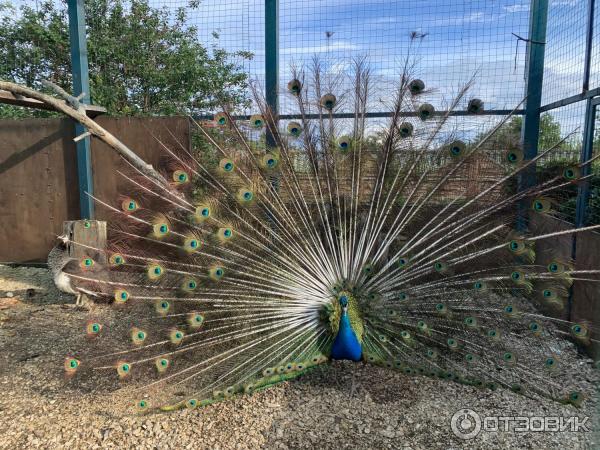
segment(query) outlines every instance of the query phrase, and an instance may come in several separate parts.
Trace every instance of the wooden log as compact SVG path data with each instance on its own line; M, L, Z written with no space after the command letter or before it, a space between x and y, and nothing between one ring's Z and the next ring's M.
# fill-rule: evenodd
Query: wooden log
M39 100L27 97L12 94L11 92L0 90L0 103L24 107L54 111L59 111L53 107ZM85 112L88 117L93 118L105 113L106 113L106 108L95 105L84 105Z

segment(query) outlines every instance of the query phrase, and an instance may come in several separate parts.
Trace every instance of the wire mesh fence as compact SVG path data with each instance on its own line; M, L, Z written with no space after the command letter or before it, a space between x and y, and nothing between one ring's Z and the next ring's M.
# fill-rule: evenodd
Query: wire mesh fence
M428 89L423 99L442 111L465 83L473 78L473 87L457 109L464 110L469 99L482 98L487 112L510 110L524 99L527 50L532 3L527 0L447 0L412 2L393 0L280 0L278 29L280 114L296 113L294 98L286 94L286 85L296 71L304 71L309 86L311 74L318 61L324 88L352 97L353 65L362 60L371 70L372 86L370 112L383 113L390 111L390 94L407 60L414 64L413 74L424 81ZM89 62L93 101L119 114L169 114L183 111L208 115L219 109L214 93L221 89L236 93L230 99L242 115L256 113L256 104L248 100L247 80L264 89L265 71L265 0L86 0ZM13 0L0 9L0 76L37 87L40 79L49 79L66 88L71 83L67 9L65 0ZM600 54L598 26L594 27L590 49L586 44L590 0L549 0L545 57L542 105L546 105L600 87ZM555 138L569 136L558 150L540 164L579 159L582 148L585 127L586 98L544 112L540 132L540 150L546 149ZM450 131L465 140L474 140L501 119L501 115L463 117L449 121ZM352 101L340 101L336 113L352 112ZM369 132L375 133L385 118L371 119ZM592 24L598 25L600 6L595 2ZM340 133L350 126L348 119L337 120ZM214 83L200 82L208 75ZM597 176L598 165L594 164L591 171ZM590 76L586 81L586 65Z

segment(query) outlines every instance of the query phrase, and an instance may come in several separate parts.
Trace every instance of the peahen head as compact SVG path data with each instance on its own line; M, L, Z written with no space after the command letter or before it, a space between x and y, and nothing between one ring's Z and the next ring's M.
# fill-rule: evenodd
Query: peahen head
M357 300L351 292L347 291L342 291L332 298L331 302L326 308L326 314L330 329L334 337L334 341L331 348L331 358L336 359L346 359L357 361L361 359L362 355L362 339L364 331L362 318L359 309Z

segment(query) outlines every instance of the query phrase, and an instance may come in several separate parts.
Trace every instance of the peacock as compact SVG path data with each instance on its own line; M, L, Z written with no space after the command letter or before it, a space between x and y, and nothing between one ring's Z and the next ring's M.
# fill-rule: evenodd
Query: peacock
M133 383L132 407L139 411L191 409L262 390L339 359L386 367L409 375L433 377L482 389L508 389L523 395L579 405L586 393L568 383L570 367L560 363L569 338L582 345L592 342L592 326L556 318L565 307L573 280L593 279L598 270L578 270L572 260L556 254L544 265L536 259L536 244L576 230L533 233L528 226L535 216L557 216L561 195L584 179L581 168L592 161L570 164L538 184L528 185L523 178L563 141L527 160L518 141L504 132L512 113L491 123L484 132L474 135L467 120L483 112L485 102L470 95L474 81L467 81L440 112L427 99L433 93L408 65L385 96L391 111L388 118L370 118L372 83L369 67L359 61L350 76L353 88L337 94L328 88L321 70L294 69L285 94L296 110L298 119L282 121L267 105L258 86L253 87L255 114L239 118L226 106L209 121L193 121L196 146L159 141L164 153L157 177L130 163L120 173L128 187L117 199L92 198L109 218L107 248L95 248L65 236L63 241L82 250L86 256L59 269L73 292L85 292L97 303L109 304L115 310L106 318L92 310L82 327L82 348L67 355L63 367L68 377L87 377ZM497 171L472 174L473 161L490 160ZM333 117L340 110L350 111L342 121Z

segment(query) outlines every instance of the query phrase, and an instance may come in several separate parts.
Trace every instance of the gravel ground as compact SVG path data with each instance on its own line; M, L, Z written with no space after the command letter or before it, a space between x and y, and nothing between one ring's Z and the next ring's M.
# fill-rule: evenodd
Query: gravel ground
M84 449L106 448L167 449L281 449L314 448L406 449L499 448L561 449L596 448L598 426L594 416L597 406L597 398L588 399L580 409L548 401L528 399L506 391L483 391L453 383L420 377L411 377L362 364L337 362L326 368L319 368L294 381L255 394L196 410L157 414L135 415L130 412L126 385L117 390L75 383L62 377L62 361L66 350L76 346L86 313L71 306L73 298L56 292L46 269L0 267L0 449L57 448ZM592 432L547 432L483 431L472 440L458 439L451 430L451 416L462 408L469 408L484 416L528 416L591 417L587 423ZM572 363L580 366L579 375L589 390L594 390L589 384L594 377L589 360L575 356Z

